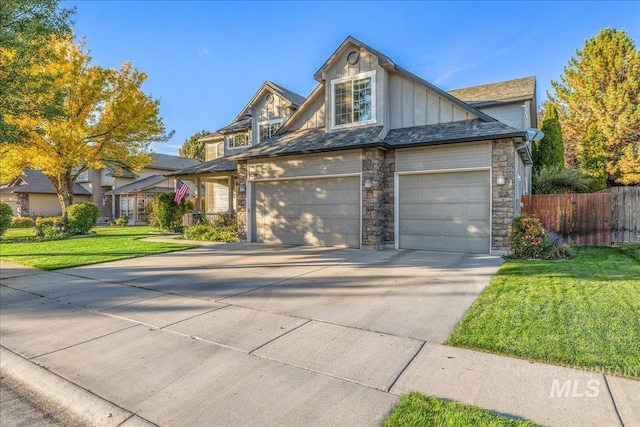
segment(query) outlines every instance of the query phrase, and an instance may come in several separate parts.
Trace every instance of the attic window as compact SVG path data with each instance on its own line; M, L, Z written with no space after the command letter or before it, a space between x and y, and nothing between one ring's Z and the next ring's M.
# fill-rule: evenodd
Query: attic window
M355 124L375 123L375 71L371 71L353 76L337 79L331 81L332 113L332 128L338 128Z
M258 141L261 142L272 137L276 133L283 123L283 118L278 118L280 119L276 119L264 121L258 123Z

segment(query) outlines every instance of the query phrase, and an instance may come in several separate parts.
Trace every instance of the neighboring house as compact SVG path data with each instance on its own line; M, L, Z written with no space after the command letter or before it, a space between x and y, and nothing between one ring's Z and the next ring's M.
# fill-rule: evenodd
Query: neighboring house
M194 186L199 188L200 182L205 183L206 213L224 214L234 214L236 210L237 192L237 163L226 160L228 157L267 140L273 136L301 105L305 98L270 81L266 81L255 94L249 102L230 124L200 139L206 143L205 162L167 175L192 181ZM196 202L196 213L201 205Z
M174 180L165 176L168 173L187 167L199 164L198 160L156 153L151 153L152 162L137 174L114 163L109 164L103 169L90 169L81 174L76 181L74 193L74 202L91 201L97 203L100 208L100 222L104 224L108 219L127 216L132 224L144 223L144 207L152 201L155 194L174 191ZM28 186L23 188L19 179L0 190L4 200L5 194L21 194L22 208L13 212L17 216L41 216L60 215L61 211L55 191L49 179L38 171L27 169L24 173ZM43 187L50 191L46 199L42 194ZM190 187L190 194L196 194L195 188ZM24 200L28 201L26 206Z
M233 123L249 134L241 149L234 146L235 128L224 128L217 134L210 135L210 144L225 141L224 156L193 168L175 172L176 176L200 178L209 171L233 177L237 193L227 192L227 209L236 213L240 240L252 242L339 246L369 249L396 248L502 254L508 251L509 226L520 207L520 194L529 192L531 155L529 127L535 126L535 79L531 78L465 89L448 93L395 64L390 58L349 36L314 75L319 84L269 138L258 138L270 123L263 113L268 94L261 89ZM218 156L222 149L210 145ZM213 171L223 163L225 171ZM215 188L210 197L217 198Z
M19 177L8 183L0 188L0 201L9 204L15 217L52 216L57 216L61 215L61 209L59 199L51 181L40 170L30 169L25 169ZM78 184L74 184L73 194L75 202L85 202L90 200L91 192Z

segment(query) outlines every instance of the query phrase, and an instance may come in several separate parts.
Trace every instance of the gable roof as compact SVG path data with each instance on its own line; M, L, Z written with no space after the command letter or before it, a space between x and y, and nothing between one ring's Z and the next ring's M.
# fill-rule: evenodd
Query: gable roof
M526 132L516 129L498 121L486 122L476 119L447 123L435 124L390 130L385 137L380 138L381 126L358 127L327 133L324 128L315 128L289 132L285 132L235 155L229 156L229 159L234 161L275 156L293 155L370 147L380 147L389 149L479 141L503 138L526 137Z
M147 177L117 188L106 192L105 195L116 195L134 193L160 193L173 191L173 187L153 187L160 182L166 181L166 177L162 175L153 175L148 177Z
M227 158L220 158L202 163L186 168L164 175L167 176L194 175L200 175L219 172L235 172L237 168L237 163L232 161L227 160Z
M497 120L478 110L454 96L441 89L409 71L399 66L387 56L349 35L330 57L329 57L318 71L314 74L314 78L320 82L324 82L324 72L339 55L351 45L366 50L375 55L378 59L378 64L383 68L389 72L394 72L408 79L416 82L469 112L486 122L493 122Z
M535 99L536 84L536 80L535 76L528 77L493 83L453 90L448 91L448 93L465 102L475 107L497 104Z
M302 96L270 81L266 80L234 120L232 124L242 119L247 115L250 108L264 92L268 90L276 94L286 100L286 101L297 109L304 101L305 97Z
M154 152L150 154L152 159L152 163L145 167L154 169L177 170L187 167L195 165L201 163L198 160L190 158L186 158L172 155L168 155Z
M38 194L57 194L49 178L42 173L42 171L34 169L24 169L21 176L15 180L9 185L0 189L0 193L20 193L27 194L31 193ZM73 195L91 195L92 193L77 183L74 183Z

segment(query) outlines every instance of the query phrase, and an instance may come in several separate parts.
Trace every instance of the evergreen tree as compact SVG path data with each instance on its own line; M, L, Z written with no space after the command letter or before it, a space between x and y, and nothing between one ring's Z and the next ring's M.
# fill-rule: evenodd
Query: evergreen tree
M591 181L589 190L596 192L607 187L606 177L607 179L606 165L607 157L605 152L606 140L603 134L594 122L589 127L585 136L583 139L578 152L578 164L584 173Z
M552 104L548 104L545 109L541 129L544 134L543 139L534 143L532 152L533 160L533 172L536 173L546 166L553 166L564 169L564 149L561 129L556 106Z
M206 161L205 160L206 152L205 153L206 147L205 142L200 141L198 140L211 133L209 131L203 130L196 133L184 142L182 146L179 150L179 155L180 157L197 159L202 162Z
M573 167L577 165L579 148L588 131L590 124L596 124L605 139L606 171L608 181L627 185L640 183L640 111L640 52L625 31L606 28L594 37L586 41L583 49L576 51L576 56L571 58L559 82L551 81L555 96L550 97L560 108L560 121L564 135L567 166Z

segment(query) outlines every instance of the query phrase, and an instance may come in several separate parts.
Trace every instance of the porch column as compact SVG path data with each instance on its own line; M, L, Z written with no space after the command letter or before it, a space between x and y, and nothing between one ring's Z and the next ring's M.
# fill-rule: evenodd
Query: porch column
M201 182L200 177L196 177L195 182L195 202L194 213L196 214L200 214L201 212Z
M130 225L137 225L138 207L137 201L138 203L137 192L133 197L133 219L132 224L130 221Z
M228 181L228 213L231 214L233 213L233 198L234 200L233 191L233 187L234 183L233 176L229 174Z
M112 194L112 212L111 219L115 219L116 217L116 195L114 194Z

